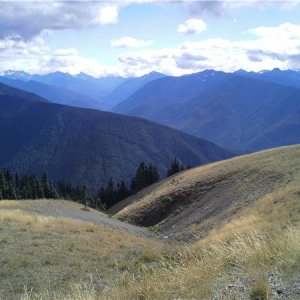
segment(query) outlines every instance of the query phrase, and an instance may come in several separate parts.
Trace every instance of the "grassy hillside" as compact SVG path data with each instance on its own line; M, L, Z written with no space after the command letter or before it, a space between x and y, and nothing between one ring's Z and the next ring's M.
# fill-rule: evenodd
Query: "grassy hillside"
M0 299L2 300L26 298L26 291L42 292L47 290L51 293L60 291L66 293L76 282L87 282L99 291L114 285L116 275L125 271L136 270L136 266L143 262L148 256L148 248L159 253L165 248L160 242L136 236L127 232L110 227L88 222L89 217L93 220L94 210L84 211L82 206L71 202L54 200L14 201L9 201L0 201L0 243L1 249L0 266ZM64 209L68 211L72 210L75 218L67 218L59 216ZM53 212L57 207L57 217L44 215L52 208ZM86 222L76 218L82 214L86 215ZM46 295L44 299L50 299Z
M128 183L135 174L137 168L141 162L155 164L163 176L175 156L184 164L192 166L226 158L233 154L212 143L139 118L128 117L110 113L78 108L14 97L0 95L0 138L3 142L0 151L0 167L17 171L22 174L34 174L38 176L46 170L51 180L59 180L64 179L80 185L87 184L93 190L100 188L111 178L116 181L124 180ZM23 92L26 96L31 94Z
M242 156L196 168L182 172L148 188L116 205L111 210L117 218L130 223L146 226L154 226L164 237L181 239L188 241L204 237L213 229L218 228L233 218L246 207L270 194L275 194L291 186L300 187L300 145L278 148L249 155Z
M284 175L274 188L261 195L253 202L245 202L242 208L237 210L224 222L207 231L206 236L189 243L160 242L152 238L147 239L98 225L72 219L44 216L45 201L0 201L0 239L1 247L0 294L3 299L42 300L48 299L63 300L162 299L284 299L292 300L299 299L300 291L300 172L299 168L300 146L293 146L264 152L202 167L203 173L226 172L226 168L237 167L236 171L241 174L252 165L256 165L258 171L280 171ZM262 187L247 188L253 180L251 176L247 179L242 176L240 182L236 182L236 188L232 187L241 198L254 193ZM72 205L74 210L82 211L78 205L59 201L48 201L47 205L60 205L59 211ZM196 169L178 175L194 180ZM261 183L269 184L265 177L261 177ZM92 211L83 213L89 215Z
M300 190L299 185L289 185L289 186L266 195L243 211L235 215L233 219L220 227L210 231L207 237L187 246L180 248L174 253L159 260L159 267L146 266L140 276L129 279L125 286L118 286L103 299L229 299L287 299L292 300L299 299L300 291L299 279L300 273ZM91 299L102 299L95 297Z

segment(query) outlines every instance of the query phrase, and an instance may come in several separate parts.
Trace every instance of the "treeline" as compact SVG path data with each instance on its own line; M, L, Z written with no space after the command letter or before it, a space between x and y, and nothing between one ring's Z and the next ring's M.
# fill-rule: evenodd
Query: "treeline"
M124 199L133 194L154 183L160 180L160 176L156 167L151 164L146 165L143 161L139 166L136 172L136 175L132 178L131 182L130 187L127 187L124 181L119 182L115 185L112 179L110 179L106 187L101 188L96 195L96 199L101 202L100 205L102 205L107 209ZM97 205L100 203L95 203Z
M17 173L13 174L7 170L0 170L0 199L42 199L40 198L52 199L63 198L76 201L78 202L82 202L82 199L89 199L89 192L87 186L78 186L74 187L69 183L63 182L59 182L56 184L49 180L47 173L43 173L40 179L33 175L29 176L27 175L21 176Z
M50 198L58 198L58 194L56 189L53 184L48 178L47 174L45 172L40 179L38 179L34 176L19 176L16 172L13 176L10 171L6 170L0 170L0 199L27 199Z
M152 184L157 182L160 180L160 176L158 172L157 167L151 164L147 165L143 162L142 162L137 169L136 174L131 181L130 187L127 187L124 181L119 182L115 184L111 178L106 187L101 188L96 195L96 196L91 202L91 206L94 208L110 209L109 208L122 200ZM168 177L183 170L188 169L183 164L179 162L177 158L174 158L167 172L167 177Z
M19 176L17 173L13 175L9 170L0 170L0 199L41 199L39 198L53 199L62 198L72 200L97 209L108 209L112 206L131 195L160 180L160 176L156 166L151 164L147 165L142 161L139 166L134 177L133 177L129 186L123 181L115 183L112 179L109 180L107 185L98 190L94 195L90 191L87 185L79 186L73 186L69 181L60 181L55 184L49 180L47 173L43 173L40 179L35 176ZM170 168L168 169L167 176L170 176L186 168L175 158L172 162Z

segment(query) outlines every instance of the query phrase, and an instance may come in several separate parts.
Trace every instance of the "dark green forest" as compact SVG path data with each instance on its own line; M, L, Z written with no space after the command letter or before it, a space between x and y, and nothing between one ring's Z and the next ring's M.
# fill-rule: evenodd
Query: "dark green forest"
M94 194L90 193L90 188L86 185L81 186L73 185L68 181L60 181L55 183L49 179L45 171L40 178L38 178L34 175L23 175L21 176L17 173L13 173L8 170L0 169L0 199L39 199L43 198L48 199L53 199L62 198L78 202L93 208L105 210L133 194L154 183L160 181L160 175L156 166L142 162L139 166L134 177L132 178L130 186L127 186L123 180L115 183L111 178L108 182L107 185L102 187ZM174 157L166 176L170 176L186 168Z

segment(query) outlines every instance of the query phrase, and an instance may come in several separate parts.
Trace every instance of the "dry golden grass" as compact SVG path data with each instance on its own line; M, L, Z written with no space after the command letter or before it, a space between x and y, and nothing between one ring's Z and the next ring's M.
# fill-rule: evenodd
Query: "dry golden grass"
M116 213L115 217L130 223L149 226L149 220L156 220L150 225L159 226L162 235L171 235L175 238L186 240L191 239L195 240L206 236L211 230L219 228L237 216L244 208L273 193L283 193L285 188L294 185L300 185L300 145L283 147L238 157L188 170L173 176L144 190L121 203L112 209ZM122 207L130 202L128 206Z
M259 163L255 159L262 155L260 168L271 170L278 170L278 163L286 167L281 171L288 174L283 183L233 215L227 223L214 229L204 238L188 245L164 245L151 239L142 239L103 227L70 220L28 215L25 210L35 210L29 202L10 203L0 202L0 244L5 253L0 258L1 264L5 267L0 270L0 287L9 297L21 295L21 300L46 299L63 300L95 300L170 299L211 299L212 295L220 299L272 299L271 274L280 275L288 288L291 277L300 274L300 171L300 146L295 146L251 155L237 159L241 172L251 164L258 168ZM213 164L213 168L225 171L226 162ZM236 161L230 159L227 166L236 168ZM245 189L245 185L237 185L237 193ZM209 166L205 166L205 171L209 172ZM36 283L39 276L41 284ZM292 295L289 299L298 299Z
M129 279L124 286L120 286L106 294L107 299L208 299L213 295L217 295L219 299L247 299L260 295L264 299L270 299L270 290L269 275L273 273L282 275L285 279L295 272L299 274L300 268L300 187L293 186L277 193L270 194L245 211L237 218L219 229L212 232L208 237L182 249L172 257L162 259L160 268L145 268L140 276ZM240 290L236 289L229 291L227 287L238 284L245 289Z
M278 274L287 279L294 274L300 273L300 188L296 186L290 186L277 193L271 193L254 204L233 220L219 229L212 232L206 238L188 246L181 246L168 252L162 252L160 246L155 250L149 248L149 253L144 252L144 256L134 268L123 268L121 272L116 273L116 279L114 283L101 291L96 287L94 278L70 286L68 291L45 291L41 294L25 293L22 300L42 299L92 300L111 299L209 299L214 295L220 299L253 299L257 296L261 299L271 299L271 292L269 278L269 274Z
M141 238L116 230L106 227L75 220L28 214L27 210L34 210L34 206L38 210L39 204L44 201L0 201L0 241L1 253L0 262L1 266L0 273L0 299L13 299L24 292L24 286L29 291L40 292L44 290L53 291L65 290L74 283L82 281L89 281L92 276L95 289L99 291L112 284L117 274L126 270L135 270L137 265L142 261L149 248L159 252L164 250L164 246L158 241Z

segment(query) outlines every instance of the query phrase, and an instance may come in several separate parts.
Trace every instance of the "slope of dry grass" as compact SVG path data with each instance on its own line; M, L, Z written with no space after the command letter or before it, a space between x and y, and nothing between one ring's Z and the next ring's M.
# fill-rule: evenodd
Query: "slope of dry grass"
M244 175L249 170L259 170L259 174L276 173L275 178L282 178L273 185L269 185L270 177L260 177L261 181L272 187L265 190L250 201L242 202L242 206L237 209L232 206L225 207L226 212L234 210L229 217L207 231L205 236L188 244L162 244L152 239L143 239L101 226L71 220L29 215L26 211L27 202L0 202L0 242L4 255L1 260L0 280L1 294L16 299L28 300L65 299L87 300L112 299L210 299L285 299L294 300L300 297L300 146L292 146L259 153L203 167L200 171L208 178L215 178L217 170L227 172L231 168ZM236 175L241 181L236 182L236 189L231 185L230 193L246 197L249 192L255 193L253 182L262 190L254 173L248 178ZM187 185L198 176L198 169L176 175ZM196 234L198 229L203 230L198 224L191 224L186 232ZM176 176L160 184L171 191L170 183ZM152 186L151 193L158 195L162 190L154 191ZM37 277L41 277L41 281L37 284Z
M147 226L152 226L164 236L187 241L196 240L204 237L212 230L225 224L246 207L270 193L279 191L292 184L299 183L300 179L300 145L283 147L248 155L242 156L196 168L182 172L144 190L114 207L112 211L116 213L114 217L127 222Z
M81 281L88 282L92 276L95 290L99 291L106 287L111 286L119 270L133 270L143 260L149 248L160 253L164 248L160 242L134 236L123 231L113 229L95 224L70 219L45 216L32 214L44 206L45 202L49 205L56 205L57 201L32 201L0 201L0 246L1 250L0 263L0 299L15 299L24 292L24 288L37 292L45 290L56 291L67 288L73 283Z
M22 300L37 299L75 299L79 300L120 299L124 300L139 299L253 299L299 299L300 287L294 284L293 279L300 276L300 186L290 186L277 193L270 193L245 210L230 222L218 229L214 230L205 238L187 246L179 246L175 249L164 252L150 248L148 254L144 253L144 258L136 268L125 268L116 272L116 277L114 283L99 291L94 283L90 280L72 285L68 291L45 291L40 294L25 293ZM125 265L131 263L127 261Z
M207 237L181 249L172 256L161 260L161 268L145 268L144 272L137 278L131 278L124 287L119 287L107 294L109 299L209 299L214 296L218 299L298 299L300 294L300 286L294 287L291 278L300 276L300 185L296 184L266 195L223 226L210 232ZM276 298L278 290L282 294L282 298ZM279 277L284 283L273 282Z

